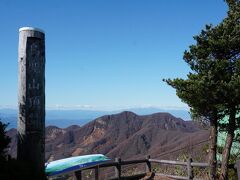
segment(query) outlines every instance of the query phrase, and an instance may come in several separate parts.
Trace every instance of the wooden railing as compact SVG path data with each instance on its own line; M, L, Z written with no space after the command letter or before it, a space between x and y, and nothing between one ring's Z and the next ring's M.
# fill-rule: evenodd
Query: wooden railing
M147 158L138 160L132 160L124 161L119 158L116 158L115 161L108 162L94 166L89 168L83 169L80 170L75 172L75 176L77 180L82 180L82 171L92 169L94 169L95 173L95 180L99 180L100 178L100 174L99 172L100 168L115 167L115 176L109 179L114 180L118 180L139 179L145 177L148 173L150 174L151 173L155 175L153 176L158 176L167 177L172 179L189 180L201 180L194 177L193 167L209 168L209 164L207 163L192 162L192 160L190 157L187 162L165 160L151 159L149 155ZM152 163L174 165L186 166L187 168L187 176L179 176L167 174L152 172ZM122 173L122 166L127 165L134 165L139 164L141 163L145 163L145 172L139 174L128 176L123 176ZM229 165L229 168L233 168L237 171L238 179L240 180L240 160L234 165Z
M170 175L159 173L155 173L155 175L157 175L169 177L175 179L184 179L189 180L187 179L192 179L194 178L193 167L209 167L208 163L202 163L192 162L192 160L190 157L187 162L176 161L162 160L150 159L149 161L153 163L165 164L174 165L187 166L187 175L188 175L187 177L181 176Z

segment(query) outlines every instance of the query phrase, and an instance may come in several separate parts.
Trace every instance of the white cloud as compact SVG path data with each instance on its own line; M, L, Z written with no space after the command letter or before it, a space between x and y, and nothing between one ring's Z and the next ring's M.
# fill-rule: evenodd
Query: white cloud
M169 106L159 105L145 104L141 105L117 106L95 106L87 104L80 105L82 104L76 105L65 105L58 104L54 105L46 106L46 109L49 110L90 110L109 111L116 111L120 110L137 109L143 109L150 108L166 110L189 110L189 108L186 104L186 106ZM16 105L0 105L0 109L16 109L19 107Z
M17 109L17 105L0 105L0 109Z
M58 104L51 106L47 106L46 109L51 110L87 110L94 109L94 106L90 105L63 105Z

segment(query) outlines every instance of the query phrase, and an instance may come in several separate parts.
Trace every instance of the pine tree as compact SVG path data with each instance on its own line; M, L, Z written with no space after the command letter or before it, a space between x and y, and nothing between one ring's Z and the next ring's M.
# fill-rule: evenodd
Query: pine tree
M240 106L240 4L239 0L226 0L229 8L227 16L221 23L214 27L213 25L206 25L205 29L202 30L200 34L194 37L196 44L190 46L188 51L184 51L184 61L190 66L191 70L186 79L182 79L178 78L173 80L169 79L165 80L171 86L176 89L176 93L182 100L188 104L192 112L209 120L211 128L211 132L210 139L211 139L209 160L210 166L210 179L216 179L216 151L217 133L218 127L222 128L219 123L222 117L227 115L229 117L229 121L225 127L228 133L225 146L223 152L220 179L227 179L227 166L235 130L239 124L237 116Z
M6 132L7 124L5 124L0 121L0 162L6 161L7 157L7 149L9 145L10 141L10 139L7 135L6 137Z

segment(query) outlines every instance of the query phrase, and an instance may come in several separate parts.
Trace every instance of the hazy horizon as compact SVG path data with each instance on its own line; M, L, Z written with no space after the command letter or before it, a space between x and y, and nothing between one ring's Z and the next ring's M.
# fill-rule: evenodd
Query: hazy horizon
M189 114L187 110L171 110L169 109L167 110L155 108L131 108L127 109L123 109L108 111L89 110L79 109L75 110L67 109L57 109L53 110L46 109L46 126L53 125L63 128L65 128L71 125L78 125L82 126L90 121L102 116L120 113L123 111L131 111L139 115L148 115L160 112L165 112L169 113L178 118L180 118L184 120L191 120L190 114ZM17 108L12 109L8 109L0 108L0 119L5 123L11 123L8 127L8 129L17 127Z

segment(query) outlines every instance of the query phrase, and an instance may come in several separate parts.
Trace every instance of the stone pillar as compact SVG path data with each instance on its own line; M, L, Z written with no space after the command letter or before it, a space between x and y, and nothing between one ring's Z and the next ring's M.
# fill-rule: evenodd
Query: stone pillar
M36 166L36 170L40 173L44 173L45 155L45 35L43 31L39 29L30 27L24 27L19 29L19 48L18 57L19 75L18 104L19 109L18 120L18 137L17 158L20 160L31 162Z

